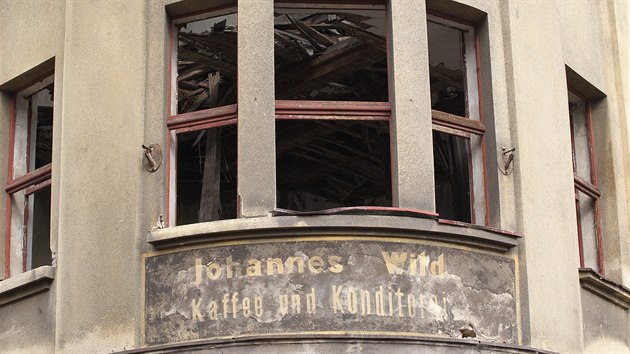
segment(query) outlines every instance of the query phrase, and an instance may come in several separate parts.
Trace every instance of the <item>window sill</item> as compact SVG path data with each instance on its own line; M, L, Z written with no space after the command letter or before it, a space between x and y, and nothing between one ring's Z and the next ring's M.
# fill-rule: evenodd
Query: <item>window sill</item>
M520 235L508 232L463 224L449 224L439 221L433 217L414 217L406 215L360 214L326 215L284 215L280 216L225 220L186 225L154 230L149 233L147 241L158 248L165 248L211 241L221 241L235 239L257 239L273 237L283 237L337 235L363 235L389 237L403 237L436 240L462 244L504 252L516 246Z
M608 301L621 307L627 310L630 308L630 290L624 286L608 279L595 272L593 269L587 268L581 268L579 271L579 278L582 288L586 289Z
M32 270L16 275L4 280L0 281L0 306L4 305L41 292L46 291L50 288L50 284L55 276L55 268L51 266L43 266Z

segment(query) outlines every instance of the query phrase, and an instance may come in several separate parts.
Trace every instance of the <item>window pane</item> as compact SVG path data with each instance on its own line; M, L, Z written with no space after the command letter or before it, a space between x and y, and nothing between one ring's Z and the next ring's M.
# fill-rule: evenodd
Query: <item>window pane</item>
M177 224L180 225L200 222L236 218L236 125L227 126L182 134L178 134L177 157Z
M587 107L585 102L569 91L569 105L572 128L576 174L580 177L588 181L592 182L591 177L591 158L589 144L589 132L587 122Z
M50 228L51 206L51 188L45 188L27 197L29 205L29 217L28 234L29 250L28 257L30 260L30 269L36 268L40 266L52 264L52 256L50 248Z
M465 75L463 31L437 23L429 21L427 25L429 48L430 77L431 99L432 108L441 111L461 116L467 116L466 103L466 88Z
M584 267L591 268L597 271L598 269L597 242L597 232L595 212L595 200L586 195L581 192L578 192L579 198L579 202L580 222L582 238L582 243L584 262Z
M433 144L434 160L436 209L441 218L446 219L471 223L470 179L471 179L470 171L470 148L468 139L448 134L441 132L433 131Z
M230 14L188 23L178 26L177 69L177 92L178 114L212 108L236 103L237 52L237 39L236 14Z
M313 211L339 207L356 206L391 206L391 190L389 132L388 122L304 120L276 121L277 149L277 204L279 208L301 211Z
M283 8L278 5L275 10L275 43L274 41L276 99L362 101L388 101L387 70L387 57L385 33L385 10L309 9Z
M52 162L52 143L53 121L53 94L52 85L30 96L30 102L32 115L31 138L30 147L31 165L30 170L36 169L44 166Z

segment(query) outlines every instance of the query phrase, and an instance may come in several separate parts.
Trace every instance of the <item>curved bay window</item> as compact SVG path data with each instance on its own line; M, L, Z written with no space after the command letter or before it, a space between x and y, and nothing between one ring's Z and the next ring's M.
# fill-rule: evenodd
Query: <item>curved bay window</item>
M478 48L474 29L471 25L453 21L441 17L429 15L427 24L429 47L430 81L433 125L433 139L436 210L440 218L468 223L487 224L483 165L483 142L485 130L480 112L479 102L478 59Z
M286 3L278 1L275 5L274 38L275 61L277 208L299 211L313 211L354 206L375 206L388 207L392 205L389 122L390 116L388 89L386 31L386 12L384 4L374 5L375 1L339 5Z
M167 122L171 137L171 161L175 161L177 167L170 169L169 219L177 225L233 218L237 217L236 204L236 128L237 114L236 97L237 63L237 17L235 8L228 8L190 17L174 19L171 37L172 46L170 115Z

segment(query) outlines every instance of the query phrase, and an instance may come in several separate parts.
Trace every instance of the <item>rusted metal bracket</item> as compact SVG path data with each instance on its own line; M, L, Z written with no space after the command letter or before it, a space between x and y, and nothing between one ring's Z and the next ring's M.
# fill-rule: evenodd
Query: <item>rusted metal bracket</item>
M514 164L513 163L515 156L514 151L515 153L516 148L509 149L503 146L501 148L500 160L498 166L498 167L502 174L506 175L510 175L513 171Z
M143 161L143 167L149 172L154 172L158 170L161 165L162 161L162 150L160 144L151 144L147 146L143 144L142 147L144 150L144 155L145 159Z

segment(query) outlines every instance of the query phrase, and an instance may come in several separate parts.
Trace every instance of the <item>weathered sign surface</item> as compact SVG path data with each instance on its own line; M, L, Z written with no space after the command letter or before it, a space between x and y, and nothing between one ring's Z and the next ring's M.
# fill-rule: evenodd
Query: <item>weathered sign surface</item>
M318 333L400 335L418 336L429 335L460 337L459 329L473 323L478 339L517 343L517 318L515 280L515 260L503 255L428 241L350 237L311 238L249 243L234 243L149 256L145 257L145 343L151 345L210 338L232 338L254 335L258 336Z

